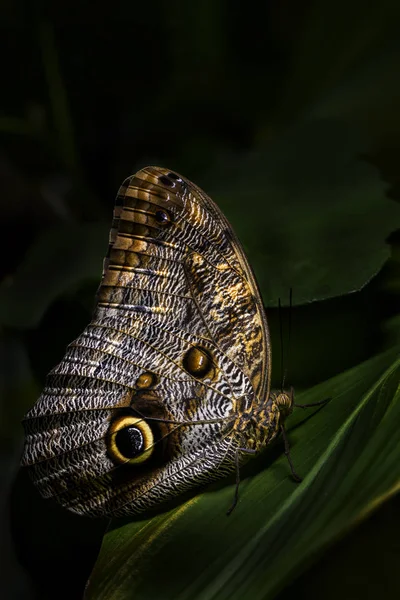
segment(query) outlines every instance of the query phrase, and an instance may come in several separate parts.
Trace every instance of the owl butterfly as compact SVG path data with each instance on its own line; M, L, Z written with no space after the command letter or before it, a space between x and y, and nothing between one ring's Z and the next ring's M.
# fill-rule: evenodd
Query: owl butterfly
M149 167L126 179L118 192L107 255L92 321L78 338L70 344L63 359L48 375L43 393L24 419L26 438L22 464L28 467L35 484L45 498L53 497L72 512L94 516L120 516L140 512L160 502L238 469L248 456L263 448L277 436L294 406L293 393L270 392L271 349L268 328L260 293L242 248L229 223L217 206L202 190L176 173L158 167Z

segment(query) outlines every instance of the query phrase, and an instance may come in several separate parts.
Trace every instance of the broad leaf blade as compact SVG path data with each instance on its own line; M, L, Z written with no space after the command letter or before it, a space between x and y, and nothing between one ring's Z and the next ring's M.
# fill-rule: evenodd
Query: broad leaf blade
M383 182L377 169L363 160L360 155L367 153L368 147L358 129L336 118L315 118L295 124L256 150L241 157L226 157L201 184L222 209L227 216L244 246L262 292L265 306L275 306L279 298L287 300L289 288L294 288L294 303L298 304L339 296L362 289L381 268L390 255L390 248L385 241L400 222L400 206L385 195L387 184Z
M313 402L331 395L332 401L309 418L299 409L291 419L290 434L292 457L298 471L307 477L299 487L289 478L286 461L278 444L243 472L240 504L230 518L224 517L232 499L233 489L230 485L207 491L171 511L148 520L133 522L116 527L106 534L98 561L89 582L86 598L180 599L270 598L316 556L316 552L341 535L398 489L400 449L396 442L400 411L398 385L400 364L397 348L298 396L297 402ZM249 478L250 472L262 466L266 468Z
M79 225L73 224L67 225L44 232L34 243L12 279L2 283L0 287L0 323L5 326L22 329L36 327L46 311L57 298L76 289L80 285L89 281L100 281L103 257L106 253L109 227L109 223L88 223Z

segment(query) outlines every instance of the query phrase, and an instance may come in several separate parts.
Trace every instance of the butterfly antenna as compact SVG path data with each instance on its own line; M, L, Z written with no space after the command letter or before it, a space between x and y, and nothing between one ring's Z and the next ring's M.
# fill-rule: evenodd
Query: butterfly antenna
M283 391L284 380L285 378L283 364L284 366L284 359L283 336L283 323L282 310L281 301L279 297L278 302L278 310L280 329L280 347L281 351L280 358L281 383L281 391Z
M292 319L293 294L292 288L290 288L289 297L289 303L288 326L288 345L287 360L287 364L283 375L282 382L282 391L283 391L288 371L289 371L290 356L291 344Z

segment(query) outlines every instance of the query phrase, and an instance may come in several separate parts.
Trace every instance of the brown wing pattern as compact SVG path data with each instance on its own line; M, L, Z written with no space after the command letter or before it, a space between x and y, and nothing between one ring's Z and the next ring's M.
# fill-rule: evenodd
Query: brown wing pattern
M178 174L156 167L147 167L125 181L118 193L110 237L110 243L92 321L80 336L69 346L63 359L49 374L43 393L24 421L26 436L23 464L29 466L34 481L44 496L53 497L72 511L94 515L121 515L143 510L192 486L219 477L234 468L237 443L234 434L234 422L241 411L264 403L269 394L270 354L268 332L260 296L252 273L239 243L230 226L216 205L198 188Z
M146 312L161 321L165 321L184 331L194 332L215 342L216 346L223 350L251 380L257 396L268 396L267 383L270 379L269 338L261 298L252 272L239 242L228 222L214 202L192 183L165 169L151 167L141 171L123 183L118 194L110 240L109 254L105 261L103 278L98 295L99 308L128 311L132 314ZM161 215L164 211L169 216L163 223Z

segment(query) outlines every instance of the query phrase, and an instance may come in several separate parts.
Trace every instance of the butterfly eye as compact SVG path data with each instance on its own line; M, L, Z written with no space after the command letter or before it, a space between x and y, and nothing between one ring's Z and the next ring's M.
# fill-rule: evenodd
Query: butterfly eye
M145 461L152 455L154 444L154 439L152 431L148 424L142 419L129 416L125 416L115 421L112 425L109 432L108 449L111 458L117 463L140 463Z
M161 225L165 225L169 224L172 220L171 216L167 211L163 210L157 210L155 214L155 220Z

